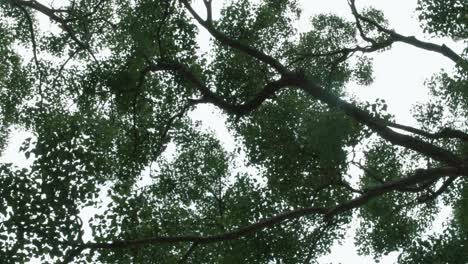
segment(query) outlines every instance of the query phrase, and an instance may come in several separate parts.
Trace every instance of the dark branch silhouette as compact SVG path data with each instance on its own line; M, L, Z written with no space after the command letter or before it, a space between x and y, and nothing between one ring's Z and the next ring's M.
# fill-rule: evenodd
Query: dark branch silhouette
M387 182L367 190L362 195L337 205L331 208L317 207L307 207L285 212L249 225L234 230L219 234L204 236L192 235L170 236L161 236L143 239L127 240L119 240L107 243L89 243L74 245L70 245L82 249L102 249L125 248L145 245L166 244L173 244L186 242L190 242L198 244L206 244L224 241L234 240L254 233L281 223L287 221L309 215L316 214L323 215L326 222L332 221L333 217L364 205L372 199L393 191L405 186L411 186L423 181L445 177L451 177L448 179L454 179L461 176L468 176L468 165L462 168L448 167L442 167L427 169L417 169L411 176Z
M360 27L361 20L375 27L380 31L385 33L389 35L390 39L394 42L402 42L422 49L439 53L448 58L457 64L462 66L466 68L466 60L444 44L439 45L432 43L419 40L413 36L405 36L398 33L392 30L390 30L382 26L378 23L358 13L357 9L355 5L355 0L349 0L348 2L351 8L353 14L356 20L358 29L361 33L361 35L365 40L376 44L374 40L370 40L370 38L366 37L362 30Z

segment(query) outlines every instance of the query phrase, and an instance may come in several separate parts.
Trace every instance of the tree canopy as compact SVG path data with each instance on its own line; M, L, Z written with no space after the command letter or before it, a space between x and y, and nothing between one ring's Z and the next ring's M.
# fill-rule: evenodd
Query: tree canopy
M351 20L332 14L323 14L311 17L309 31L299 33L295 25L302 12L296 0L227 0L218 14L210 0L199 1L202 10L189 0L69 0L55 5L36 0L1 0L0 6L0 150L7 148L9 134L21 130L32 134L21 145L20 151L33 162L25 169L8 163L0 163L0 258L3 263L22 263L35 259L48 263L314 263L318 257L329 252L332 244L343 239L354 217L360 225L354 237L359 253L379 258L391 252L399 252L399 263L467 263L468 257L468 6L464 0L419 0L416 12L426 36L442 36L462 43L465 48L460 54L449 47L395 32L382 11L348 0ZM346 88L352 83L369 86L373 81L373 54L390 50L395 42L430 51L429 56L442 56L453 62L453 69L429 76L426 83L431 95L429 102L415 105L413 114L418 126L397 123L384 101L366 102L353 97ZM190 118L190 113L201 104L213 105L222 111L228 128L237 140L231 152L214 134ZM441 233L431 232L431 224L443 206L452 209L451 220ZM209 49L202 52L196 37L201 29L211 36ZM83 210L97 207L89 221L81 218Z

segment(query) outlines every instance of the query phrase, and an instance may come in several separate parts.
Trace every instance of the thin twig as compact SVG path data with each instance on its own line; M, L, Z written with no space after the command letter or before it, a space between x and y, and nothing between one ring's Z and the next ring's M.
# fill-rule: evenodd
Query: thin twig
M188 260L190 256L195 250L198 245L197 241L196 243L195 241L194 244L193 242L187 251L182 257L179 261L178 264L182 264L187 263Z

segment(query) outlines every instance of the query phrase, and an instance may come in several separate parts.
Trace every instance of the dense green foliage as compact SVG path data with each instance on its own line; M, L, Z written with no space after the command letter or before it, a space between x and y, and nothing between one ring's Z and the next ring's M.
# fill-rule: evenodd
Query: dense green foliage
M30 135L21 145L20 150L33 164L25 168L0 162L0 260L4 263L24 263L30 261L92 263L313 263L337 241L342 241L354 216L360 224L355 239L359 253L376 257L398 251L400 263L464 263L468 262L468 7L465 1L419 0L417 12L423 29L430 36L446 36L458 41L467 47L460 55L446 46L423 41L391 30L383 12L373 8L360 9L349 0L351 20L332 14L322 14L311 18L308 32L298 33L295 25L301 14L299 4L295 0L226 1L219 13L211 7L211 1L167 0L85 0L63 1L62 6L48 6L39 1L0 0L0 151L5 151L10 134L22 131ZM427 85L432 97L428 103L415 105L413 113L419 128L396 124L384 101L364 102L353 98L345 88L350 84L369 85L373 82L372 57L374 52L385 52L396 42L402 42L416 49L425 49L453 61L454 68L428 77ZM235 140L235 146L226 146L221 139L190 118L190 113L201 104L210 104L220 109ZM432 232L432 222L444 206L452 210L452 218L441 232ZM211 34L210 47L202 52L196 36L202 29Z

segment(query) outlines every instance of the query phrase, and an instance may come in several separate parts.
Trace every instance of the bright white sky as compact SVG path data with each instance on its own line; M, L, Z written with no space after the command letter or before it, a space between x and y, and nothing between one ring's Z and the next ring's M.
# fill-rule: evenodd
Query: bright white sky
M423 83L428 78L442 68L450 70L454 63L439 54L426 51L404 44L395 44L391 50L375 55L374 62L375 81L370 87L358 87L350 84L349 90L363 100L373 101L377 98L382 98L386 100L388 105L388 111L396 116L397 121L404 124L414 124L409 111L414 103L427 100L428 95ZM416 18L415 9L417 0L356 0L357 9L370 5L382 10L389 21L390 26L402 35L413 35L421 39L425 39L439 44L444 43L457 51L461 51L461 45L442 39L429 39L423 35ZM302 17L297 26L301 32L308 31L308 22L311 16L321 13L334 13L352 19L351 13L346 0L300 0L303 10ZM202 121L205 127L214 131L217 136L225 143L227 150L231 150L234 146L234 140L225 127L223 118L215 108L204 105L197 108L191 115L193 119ZM361 257L357 255L352 239L347 239L343 245L334 245L330 254L317 260L320 264L331 263L375 263L371 257ZM18 153L18 147L27 135L22 132L11 136L10 145L0 160L6 162L10 162L22 166L27 166L31 161L26 160L23 155ZM208 47L208 33L202 29L199 38L202 50ZM392 254L383 259L382 263L396 263L397 254ZM225 1L218 1L214 0L214 11L218 10ZM196 0L196 9L203 13L202 0ZM59 5L60 1L56 0L54 5ZM49 3L49 1L40 1L44 3ZM351 231L349 237L353 236Z

